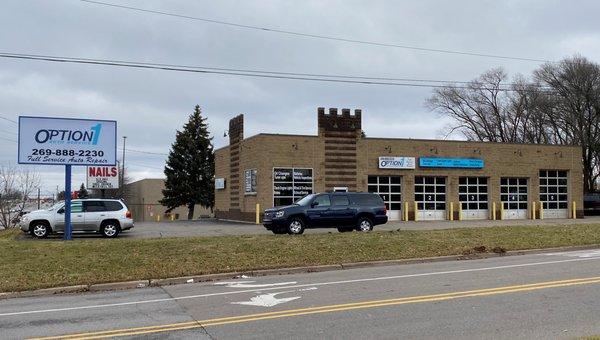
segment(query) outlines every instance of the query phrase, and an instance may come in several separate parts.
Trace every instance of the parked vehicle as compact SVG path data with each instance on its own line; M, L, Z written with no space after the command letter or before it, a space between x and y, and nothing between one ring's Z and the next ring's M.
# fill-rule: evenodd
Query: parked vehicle
M600 193L592 193L594 194L590 194L584 195L584 215L599 215L600 213Z
M130 229L134 227L134 223L131 217L131 213L122 201L114 199L78 199L72 201L71 208L71 223L73 231L90 232L94 232L101 233L104 237L113 238L118 236L121 231ZM64 202L61 202L46 210L37 210L24 215L20 219L19 226L22 231L30 233L33 237L44 238L53 233L63 233L65 225L65 215Z
M306 228L337 228L339 232L360 231L371 231L375 225L385 224L388 219L384 202L379 195L370 193L335 192L331 193L310 194L306 196L289 206L275 207L264 211L263 226L275 234L302 234Z

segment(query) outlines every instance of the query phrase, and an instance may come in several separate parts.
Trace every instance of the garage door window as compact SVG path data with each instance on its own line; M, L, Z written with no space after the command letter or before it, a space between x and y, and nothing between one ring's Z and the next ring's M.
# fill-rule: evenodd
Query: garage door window
M459 177L459 199L463 210L488 210L488 179L484 177Z

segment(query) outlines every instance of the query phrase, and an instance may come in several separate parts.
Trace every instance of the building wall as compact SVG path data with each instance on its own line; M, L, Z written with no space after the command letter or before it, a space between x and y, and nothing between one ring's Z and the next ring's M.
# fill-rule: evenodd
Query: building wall
M126 203L133 216L134 221L142 222L145 221L162 221L174 219L176 220L183 219L187 219L188 207L179 207L175 209L168 214L164 214L167 208L158 202L163 198L162 191L164 188L164 179L144 179L126 185L129 198ZM194 211L194 219L202 217L208 217L213 215L210 210L197 205Z
M251 221L255 220L256 203L260 204L260 211L273 206L273 167L304 167L313 169L313 192L331 191L336 187L347 187L351 191L368 191L367 179L369 175L402 176L402 200L409 203L409 217L414 220L414 186L415 176L446 176L446 192L447 208L452 201L456 207L454 218L458 218L458 181L461 176L488 178L488 200L491 212L491 202L496 202L498 217L500 213L500 177L528 177L528 202L539 201L539 170L568 170L569 210L572 202L576 202L578 215L582 217L583 199L583 179L580 147L530 144L516 144L452 141L376 138L362 138L361 110L356 111L318 108L317 112L318 122L318 136L260 134L243 140L243 129L238 128L240 141L233 146L240 151L233 155L230 146L216 150L216 178L226 178L226 189L216 190L215 215L220 218ZM420 168L417 163L415 170L378 169L379 156L412 157L426 157L481 158L485 163L483 169ZM244 194L244 171L248 169L257 169L257 194ZM239 177L232 177L231 162L238 162ZM243 115L231 120L243 126ZM237 206L233 207L231 197L239 197ZM532 209L532 204L528 204L528 210Z

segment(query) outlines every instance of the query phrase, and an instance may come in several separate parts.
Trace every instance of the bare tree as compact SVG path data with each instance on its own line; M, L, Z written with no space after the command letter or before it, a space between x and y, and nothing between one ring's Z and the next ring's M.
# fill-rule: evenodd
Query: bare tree
M552 106L548 111L551 121L555 125L556 135L559 142L563 144L580 145L582 149L582 155L584 175L584 183L586 192L594 191L599 176L600 158L600 65L579 56L562 60L560 63L547 63L534 72L534 77L540 82L552 88L553 92Z
M506 83L508 77L502 69L492 69L463 87L451 84L443 88L436 89L426 103L429 108L451 118L453 122L447 127L448 133L460 132L469 140L520 143L534 143L576 145L582 146L582 155L585 193L596 190L595 185L600 177L600 65L581 57L566 58L559 63L546 63L533 73L533 80L529 80L522 76L516 76L510 84Z
M38 173L29 169L10 166L2 166L0 169L0 227L7 229L15 226L15 222L25 209L29 198L39 189L41 181Z

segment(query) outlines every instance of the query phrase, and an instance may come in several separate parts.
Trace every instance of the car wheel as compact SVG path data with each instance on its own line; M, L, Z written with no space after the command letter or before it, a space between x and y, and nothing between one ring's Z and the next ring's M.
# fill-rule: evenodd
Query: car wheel
M349 232L353 231L353 228L345 227L338 227L337 229L340 233Z
M367 217L363 217L359 218L356 229L357 231L366 232L371 231L373 228L373 224L371 220Z
M120 231L120 228L118 224L114 222L105 222L102 226L100 231L101 231L102 236L109 238L113 238L117 237Z
M297 217L295 218L290 219L287 229L287 233L291 235L299 235L303 233L305 228L305 225L303 220Z
M45 222L37 222L32 225L30 229L31 233L31 235L37 238L46 238L50 233L50 226Z

